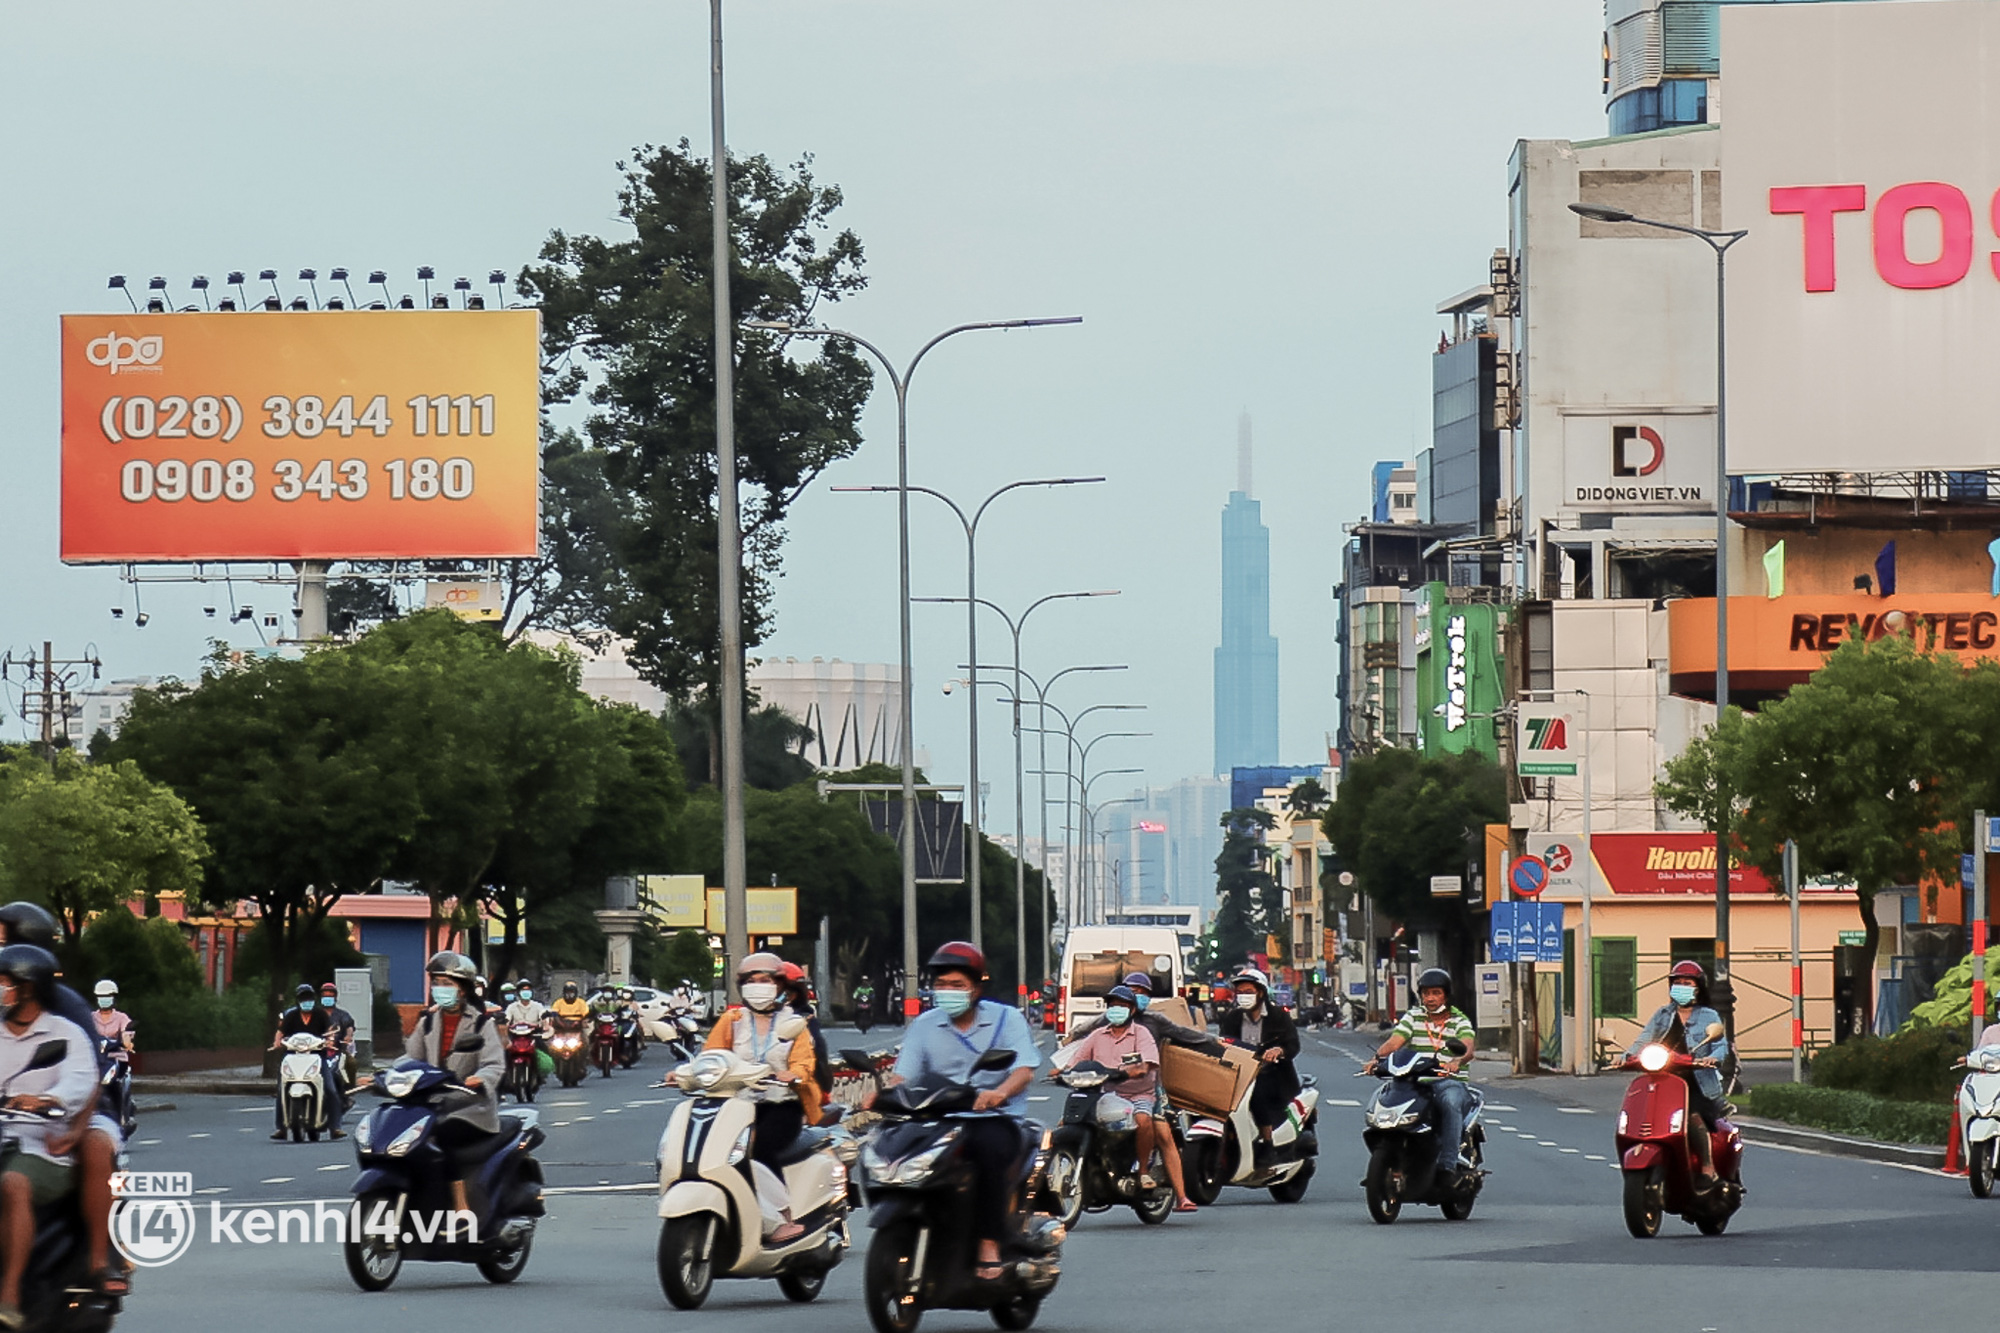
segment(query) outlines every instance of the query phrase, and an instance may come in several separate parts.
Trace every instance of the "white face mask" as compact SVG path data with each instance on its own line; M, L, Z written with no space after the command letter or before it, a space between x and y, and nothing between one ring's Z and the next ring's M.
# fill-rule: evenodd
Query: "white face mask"
M1239 1009L1247 1011L1255 1009L1259 1001L1259 997L1255 992L1245 993L1240 992L1235 994L1235 1003Z
M741 985L741 993L745 1005L754 1010L762 1012L772 1009L775 1005L778 989L775 983L763 982L749 982Z

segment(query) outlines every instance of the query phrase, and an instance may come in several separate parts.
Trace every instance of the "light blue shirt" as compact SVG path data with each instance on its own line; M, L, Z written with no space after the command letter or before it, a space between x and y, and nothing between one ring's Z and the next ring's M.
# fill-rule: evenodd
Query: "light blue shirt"
M996 1088L1018 1069L1037 1070L1042 1058L1026 1021L1015 1009L984 999L977 1004L975 1022L969 1031L961 1030L939 1009L927 1011L908 1024L894 1071L900 1078L922 1087L935 1088L947 1081L965 1083L982 1090ZM972 1066L979 1056L996 1047L1015 1051L1017 1061L1007 1069L972 1072ZM1025 1114L1026 1088L1005 1102L1003 1109L1013 1114Z
M1683 1025L1689 1054L1698 1057L1711 1057L1721 1062L1729 1051L1725 1035L1706 1040L1700 1036L1712 1025L1720 1023L1719 1015L1708 1006L1694 1005ZM1678 1008L1670 1003L1656 1011L1639 1037L1627 1051L1628 1058L1644 1046L1664 1038L1671 1028ZM1717 1069L1697 1067L1689 1070L1698 1089L1710 1099L1720 1098L1722 1091L1721 1076Z

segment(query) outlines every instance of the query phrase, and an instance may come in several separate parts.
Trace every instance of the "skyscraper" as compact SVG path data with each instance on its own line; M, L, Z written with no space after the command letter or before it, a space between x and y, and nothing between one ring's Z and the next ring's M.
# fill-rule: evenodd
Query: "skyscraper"
M1237 483L1221 515L1221 642L1214 655L1214 710L1215 772L1226 776L1234 767L1276 763L1278 755L1278 641L1270 631L1270 543L1268 530L1261 521L1260 504L1252 498L1251 423L1247 411L1239 419Z

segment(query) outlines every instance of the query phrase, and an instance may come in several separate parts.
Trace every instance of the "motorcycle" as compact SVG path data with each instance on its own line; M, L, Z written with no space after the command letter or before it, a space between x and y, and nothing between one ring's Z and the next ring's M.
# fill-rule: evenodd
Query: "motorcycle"
M1203 1207L1215 1203L1225 1185L1267 1189L1275 1201L1290 1204L1302 1200L1316 1171L1318 1106L1320 1095L1313 1076L1304 1074L1300 1093L1288 1104L1284 1122L1273 1128L1271 1148L1260 1162L1255 1149L1260 1137L1248 1107L1252 1087L1247 1087L1227 1120L1177 1109L1172 1116L1174 1133L1180 1146L1188 1196Z
M654 1026L664 1031L655 1033L657 1039L662 1041L667 1055L677 1065L685 1063L693 1058L701 1048L700 1025L691 1012L684 1008L677 1007L669 1010L662 1021Z
M540 1086L541 1076L538 1059L540 1028L535 1024L515 1023L508 1028L505 1070L502 1089L503 1095L512 1095L518 1104L532 1101Z
M285 1039L280 1065L278 1096L283 1124L295 1144L309 1139L317 1143L323 1130L329 1131L338 1126L328 1123L326 1089L326 1039L311 1033L298 1032Z
M611 1014L598 1014L593 1016L592 1027L591 1060L603 1077L609 1077L617 1060L619 1043L616 1016Z
M129 1141L136 1128L136 1116L132 1101L131 1083L132 1077L130 1061L120 1038L100 1038L100 1054L109 1061L100 1083L99 1109L113 1118L118 1124L122 1138Z
M1395 1222L1405 1202L1439 1207L1446 1219L1460 1221L1469 1218L1486 1174L1483 1168L1483 1096L1477 1087L1469 1089L1472 1104L1466 1115L1457 1155L1468 1164L1447 1180L1437 1180L1436 1110L1430 1087L1440 1076L1438 1056L1405 1046L1378 1060L1380 1083L1365 1112L1364 1141L1371 1153L1363 1185L1370 1215L1379 1225ZM1448 1041L1445 1048L1454 1057L1466 1054L1464 1042Z
M588 1058L585 1048L585 1036L581 1019L557 1017L553 1020L554 1031L549 1041L550 1052L555 1062L557 1076L562 1087L571 1088L581 1083L588 1073Z
M59 1201L34 1209L32 1241L21 1287L21 1309L25 1317L25 1328L36 1333L107 1333L122 1308L122 1298L99 1292L89 1269L88 1229L80 1210L80 1191L71 1190ZM41 1113L0 1106L0 1171L9 1170L22 1149L18 1137L4 1132L4 1126L63 1119L60 1107ZM21 1072L52 1068L67 1058L68 1042L57 1039L39 1043ZM0 1101L8 1094L0 1084Z
M864 1286L869 1316L877 1333L914 1333L926 1309L987 1310L1000 1329L1027 1330L1060 1277L1064 1225L1052 1215L1028 1212L1030 1202L1047 1200L1046 1151L1037 1152L1034 1124L1014 1119L1021 1139L1014 1175L1022 1181L1020 1200L1001 1243L1001 1277L978 1280L970 1198L974 1167L963 1147L963 1131L953 1118L971 1112L977 1092L967 1084L951 1084L927 1092L908 1083L878 1094L873 1109L881 1117L864 1142L861 1157L875 1235L866 1258ZM1015 1054L1003 1048L986 1051L974 1061L973 1071L1001 1071L1014 1064Z
M727 1050L704 1051L675 1071L674 1080L687 1097L673 1111L657 1149L661 1228L657 1251L658 1276L665 1296L676 1309L696 1309L705 1302L717 1278L774 1278L788 1300L802 1303L814 1300L848 1248L849 1168L860 1147L846 1132L804 1128L775 1162L792 1217L805 1229L796 1237L775 1247L763 1235L760 1195L780 1183L777 1172L750 1161L758 1105L793 1095L765 1064L747 1061Z
M544 1214L542 1169L531 1152L545 1140L534 1109L517 1108L499 1116L499 1132L449 1146L439 1140L437 1128L447 1115L480 1095L455 1082L448 1072L406 1056L375 1080L374 1088L386 1101L357 1124L353 1137L361 1173L350 1189L355 1201L342 1249L350 1277L364 1291L381 1291L392 1285L405 1260L472 1263L489 1283L513 1282L526 1267L538 1218ZM453 1211L452 1180L466 1177L467 1211Z
M873 1011L873 995L865 999L856 999L854 1007L854 1019L855 1025L860 1032L867 1033L873 1024L874 1020Z
M1628 1231L1638 1239L1656 1236L1665 1213L1671 1212L1694 1224L1705 1235L1721 1235L1744 1198L1740 1175L1742 1145L1737 1129L1726 1120L1720 1120L1710 1134L1710 1151L1718 1181L1706 1190L1696 1188L1697 1155L1689 1136L1689 1084L1675 1071L1694 1067L1695 1057L1657 1042L1640 1049L1635 1060L1621 1062L1615 1067L1641 1069L1626 1092L1617 1122L1616 1141L1623 1178L1623 1212ZM1722 1036L1721 1024L1712 1024L1707 1038Z
M1961 1062L1968 1071L1958 1090L1957 1101L1961 1128L1963 1157L1972 1194L1981 1199L1992 1196L1996 1176L1996 1156L2000 1156L2000 1046L1986 1046L1973 1051Z
M1085 1061L1054 1074L1069 1090L1061 1120L1049 1135L1044 1173L1055 1216L1067 1227L1073 1229L1085 1211L1101 1211L1120 1203L1129 1204L1143 1223L1156 1226L1166 1221L1174 1208L1174 1196L1163 1171L1152 1162L1135 1164L1136 1106L1111 1090L1130 1075L1095 1061ZM1150 1190L1140 1184L1140 1174L1153 1174L1156 1182ZM1172 1132L1166 1121L1155 1119L1156 1132Z

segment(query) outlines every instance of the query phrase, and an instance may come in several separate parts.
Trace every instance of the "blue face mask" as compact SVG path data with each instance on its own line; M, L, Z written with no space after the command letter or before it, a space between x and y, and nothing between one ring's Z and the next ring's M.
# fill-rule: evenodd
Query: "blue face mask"
M1136 996L1136 1003L1138 1010L1143 1012L1148 1008L1151 996L1143 993Z
M298 1002L298 1006L301 1011L310 1011L316 1006L317 1002L315 998L301 998Z
M1691 984L1676 984L1670 986L1669 995L1673 1003L1678 1006L1687 1006L1693 1004L1697 995L1697 988Z
M459 1006L461 995L460 988L455 984L439 984L431 986L431 993L435 1004L442 1008L455 1008Z
M936 989L934 993L934 1006L952 1018L961 1015L970 1008L972 1001L971 992L967 990L945 989Z
M1120 1027L1127 1024L1132 1020L1133 1010L1122 1005L1106 1007L1105 1015L1107 1022L1114 1027Z

